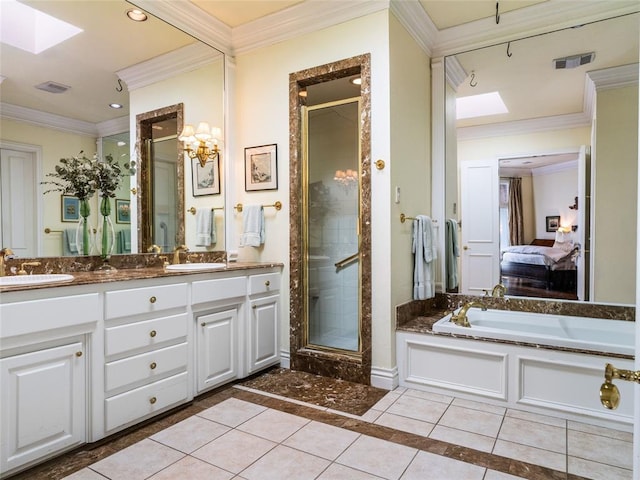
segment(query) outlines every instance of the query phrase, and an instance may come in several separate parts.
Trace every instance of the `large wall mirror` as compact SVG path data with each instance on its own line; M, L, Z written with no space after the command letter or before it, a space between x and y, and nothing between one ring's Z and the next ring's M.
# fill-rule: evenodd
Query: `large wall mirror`
M445 212L447 230L455 229L455 234L444 236L446 248L451 238L458 237L459 255L455 266L443 269L443 287L450 292L481 295L499 281L507 284L507 295L629 304L635 303L637 163L638 153L638 48L640 13L633 13L445 57L445 110Z
M185 123L207 122L222 128L224 124L224 54L150 14L145 22L133 22L125 14L135 6L123 0L92 2L57 2L25 0L3 4L3 16L14 6L29 6L79 28L79 33L38 53L31 52L23 43L1 44L0 130L1 168L1 245L9 247L20 257L43 257L78 254L71 240L76 223L72 200L63 198L59 192L43 193L48 188L40 184L62 159L80 155L111 155L123 162L133 159L140 160L141 152L136 146L136 116L182 103ZM216 189L199 190L193 180L192 161L184 155L172 155L174 190L166 195L181 213L164 247L173 250L178 240L193 250L224 250L224 184L216 185ZM138 197L152 197L153 180L142 183L140 167L136 177L125 178L112 207L112 220L119 238L114 253L144 253L138 246L139 214ZM189 208L216 208L216 243L206 247L196 246L195 219ZM98 201L95 195L91 202L90 225L98 225ZM217 166L219 175L224 167L222 156ZM121 109L110 108L111 103L121 104ZM166 155L160 155L166 165Z

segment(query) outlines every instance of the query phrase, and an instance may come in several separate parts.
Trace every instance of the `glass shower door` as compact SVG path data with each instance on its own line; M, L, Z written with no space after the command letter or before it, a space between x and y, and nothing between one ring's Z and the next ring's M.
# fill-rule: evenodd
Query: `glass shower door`
M305 108L304 123L306 144L305 149L305 228L306 288L307 344L311 347L359 352L361 348L360 335L360 262L359 245L360 185L359 162L360 158L359 97Z

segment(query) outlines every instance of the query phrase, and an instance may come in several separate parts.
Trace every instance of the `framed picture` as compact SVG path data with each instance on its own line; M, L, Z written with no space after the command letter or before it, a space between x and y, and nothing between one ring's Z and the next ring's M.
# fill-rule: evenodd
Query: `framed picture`
M116 211L116 223L123 224L131 224L130 200L116 199L115 203Z
M79 221L80 217L79 206L79 199L73 196L65 195L61 195L61 222L75 222Z
M204 167L201 166L199 161L196 157L192 161L192 170L193 196L199 196L220 194L219 160L218 155L214 159L210 159L206 162Z
M245 191L270 190L277 190L277 144L259 146L245 148Z
M558 229L560 225L560 216L547 216L546 219L546 231L549 232L556 232Z

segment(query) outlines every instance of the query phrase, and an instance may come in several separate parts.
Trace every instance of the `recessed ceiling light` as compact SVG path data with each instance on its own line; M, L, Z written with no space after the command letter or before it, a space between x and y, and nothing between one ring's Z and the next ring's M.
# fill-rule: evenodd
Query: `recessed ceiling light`
M117 109L123 108L123 105L121 104L115 103L111 103L108 105L112 108Z
M354 85L361 85L362 81L360 76L358 76L351 79L350 78L350 83L352 83Z
M118 141L117 144L117 146L121 147L126 145L126 142L122 141Z
M306 98L308 94L306 89L302 90L299 91L299 96L305 98Z
M147 21L148 17L142 10L136 9L131 9L127 10L126 15L132 20L138 22L142 22Z
M498 91L488 93L456 98L456 115L457 119L461 119L500 114L509 112Z

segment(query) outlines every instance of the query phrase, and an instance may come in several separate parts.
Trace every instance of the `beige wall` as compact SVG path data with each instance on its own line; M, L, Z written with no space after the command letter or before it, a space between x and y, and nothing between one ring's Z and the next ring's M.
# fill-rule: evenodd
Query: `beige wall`
M594 279L594 301L635 304L635 287L636 275L634 266L636 262L637 216L637 205L635 200L637 195L638 149L638 89L636 85L628 87L597 92L596 123L596 142L594 156L596 187L593 194L595 227L592 249L594 256L594 269L597 273Z
M533 174L533 192L535 211L535 238L554 239L556 233L546 232L546 216L561 216L561 226L578 225L577 211L569 209L578 193L578 172L577 165L571 168L540 174Z

